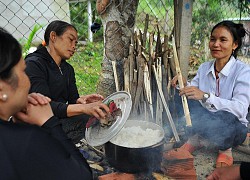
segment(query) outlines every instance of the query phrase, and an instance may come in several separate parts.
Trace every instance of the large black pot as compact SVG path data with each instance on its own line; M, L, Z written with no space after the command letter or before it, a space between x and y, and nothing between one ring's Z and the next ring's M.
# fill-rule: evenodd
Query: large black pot
M140 148L135 148L123 147L119 145L115 144L111 142L110 141L105 144L105 153L109 163L112 166L118 170L124 172L133 173L159 171L162 159L162 154L164 143L164 132L162 128L154 123L142 121L135 121L131 123L131 119L128 124L127 121L124 127L128 126L132 126L133 124L138 125L139 125L143 128L147 128L158 129L162 131L162 140L156 144L155 144L151 146Z

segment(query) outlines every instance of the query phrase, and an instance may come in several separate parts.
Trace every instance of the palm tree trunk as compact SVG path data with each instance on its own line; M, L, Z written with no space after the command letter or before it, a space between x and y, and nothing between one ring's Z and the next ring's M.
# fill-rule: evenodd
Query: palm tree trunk
M97 88L97 92L101 94L106 97L116 91L115 79L113 70L112 61L115 61L118 83L119 90L123 90L124 84L124 80L123 75L124 71L123 69L124 61L128 56L130 41L134 30L135 18L139 0L105 0L97 0L97 11L101 18L104 30L104 49L102 65L102 73L101 73Z

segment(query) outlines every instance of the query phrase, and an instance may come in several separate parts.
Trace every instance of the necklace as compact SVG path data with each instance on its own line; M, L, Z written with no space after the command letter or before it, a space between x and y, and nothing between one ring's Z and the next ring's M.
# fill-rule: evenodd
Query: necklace
M216 64L214 64L214 68L215 72L219 73L221 72L216 69Z
M220 71L218 71L214 66L215 72L220 73Z
M219 79L219 75L217 75L221 72L216 69L216 65L214 63L214 67L216 79Z

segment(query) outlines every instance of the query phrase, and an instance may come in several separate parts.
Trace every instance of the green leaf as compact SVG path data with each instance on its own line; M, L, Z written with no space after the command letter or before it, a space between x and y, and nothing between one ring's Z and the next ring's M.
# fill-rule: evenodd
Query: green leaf
M35 35L43 26L44 25L36 24L33 28L30 34L29 35L29 36L26 43L25 44L23 48L23 56L25 57L28 53L29 50L31 46L31 44L33 40Z

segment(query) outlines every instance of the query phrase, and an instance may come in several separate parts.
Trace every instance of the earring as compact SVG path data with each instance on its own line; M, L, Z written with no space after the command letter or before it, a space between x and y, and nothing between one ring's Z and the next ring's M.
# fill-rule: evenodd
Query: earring
M4 101L6 101L8 97L7 94L3 94L1 99Z

